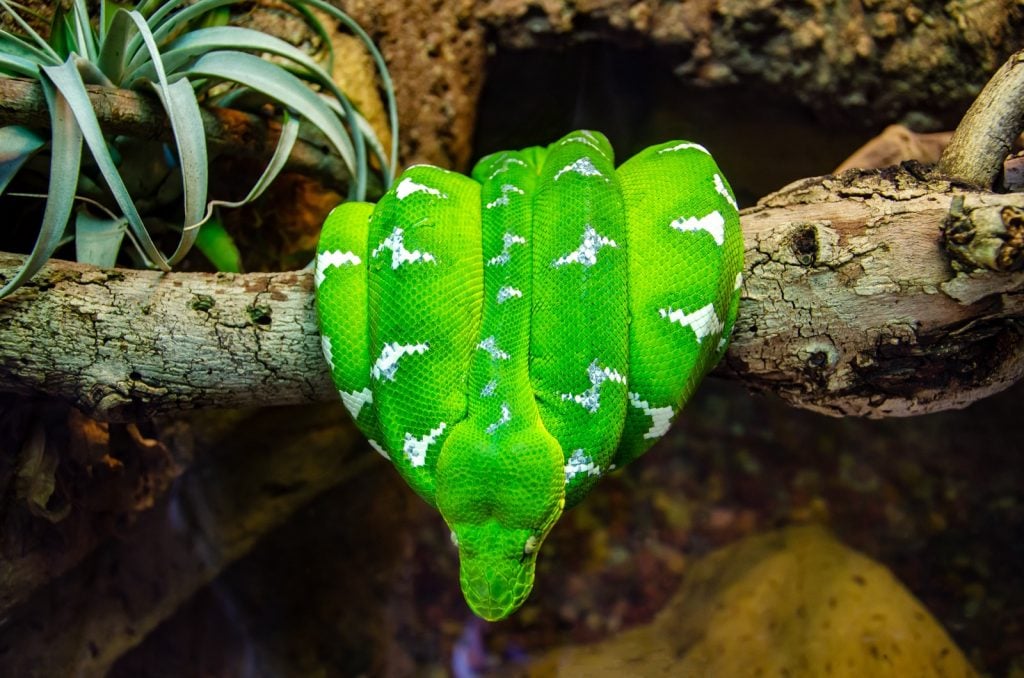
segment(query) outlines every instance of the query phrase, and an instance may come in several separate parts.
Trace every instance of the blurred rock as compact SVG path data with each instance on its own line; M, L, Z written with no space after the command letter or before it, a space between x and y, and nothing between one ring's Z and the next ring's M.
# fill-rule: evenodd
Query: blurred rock
M877 136L858 149L833 172L838 173L852 168L869 169L886 167L910 160L915 160L925 164L932 164L937 162L952 136L952 132L924 133L917 133L902 125L894 124L887 127Z
M583 675L590 676L781 676L798 677L973 676L977 674L944 631L914 597L881 565L841 544L820 526L801 526L752 537L715 552L697 562L687 574L677 594L652 622L600 644L567 648L550 653L530 667L529 676Z

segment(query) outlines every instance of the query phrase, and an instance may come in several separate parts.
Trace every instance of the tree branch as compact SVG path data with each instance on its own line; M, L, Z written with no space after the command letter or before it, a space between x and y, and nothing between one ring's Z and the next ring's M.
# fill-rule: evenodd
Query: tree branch
M878 417L908 415L964 406L1010 385L1024 373L1024 342L1020 341L1024 316L1024 273L958 272L950 266L940 233L956 197L958 219L980 224L1024 207L1024 195L999 195L961 188L910 166L804 180L768 197L741 215L746 242L746 274L739 322L721 374L742 381L754 389L776 393L795 405L832 414ZM321 355L309 272L206 274L96 269L67 262L52 262L26 286L0 304L0 381L6 391L62 397L99 419L128 420L187 409L276 405L332 400L337 397ZM21 256L0 255L0 276L10 277L22 261Z
M966 113L954 134L939 163L938 171L946 176L986 189L993 188L1014 141L1024 128L1024 49L1014 54L993 76Z
M124 135L142 139L174 140L167 117L159 102L134 91L89 85L87 90L101 127L109 135ZM272 156L279 138L281 129L279 124L239 110L205 106L201 111L207 142L212 149L230 151L231 155L267 160ZM307 126L303 126L302 131L285 166L285 171L295 171L318 179L324 186L345 192L349 176L348 169L337 155L329 153L327 141ZM15 78L0 78L0 126L14 124L47 129L50 125L47 105L40 86L32 80Z
M856 171L798 182L762 200L757 207L743 212L747 274L737 327L723 371L758 390L775 393L793 404L828 414L879 417L912 415L965 406L1012 385L1024 374L1024 345L1021 340L1024 311L1024 274L989 271L960 272L951 267L941 230L954 214L981 229L1024 204L1024 194L1000 195L964 189L943 179L927 178L921 167L909 164L876 172Z

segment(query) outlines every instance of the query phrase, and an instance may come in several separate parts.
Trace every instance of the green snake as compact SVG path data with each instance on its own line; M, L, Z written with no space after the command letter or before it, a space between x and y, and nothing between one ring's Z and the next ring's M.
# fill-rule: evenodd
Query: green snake
M410 166L376 204L347 202L334 209L324 224L314 269L323 351L344 404L375 450L392 461L406 482L444 517L459 552L461 588L472 611L489 621L504 618L519 607L532 589L538 549L564 510L580 502L601 476L637 458L663 434L703 377L724 353L738 307L743 247L734 195L710 154L699 144L677 140L645 149L616 169L609 140L597 132L575 131L549 146L492 154L479 161L469 177L432 166Z

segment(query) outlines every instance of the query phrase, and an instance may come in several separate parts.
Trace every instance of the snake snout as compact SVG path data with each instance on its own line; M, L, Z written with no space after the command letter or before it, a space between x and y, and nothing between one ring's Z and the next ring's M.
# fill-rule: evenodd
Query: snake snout
M460 564L460 575L462 590L468 605L479 616L489 621L495 621L505 618L521 606L531 591L533 586L536 561L534 557L515 558L496 556L481 555L474 557L462 557Z

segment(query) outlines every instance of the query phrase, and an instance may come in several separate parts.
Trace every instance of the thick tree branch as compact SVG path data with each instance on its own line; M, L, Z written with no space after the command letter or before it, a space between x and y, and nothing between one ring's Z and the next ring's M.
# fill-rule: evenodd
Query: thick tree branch
M301 272L265 273L238 275L117 270L101 271L87 266L53 261L21 290L0 303L0 383L9 391L44 394L68 399L96 418L126 420L184 409L248 406L323 401L336 396L322 357L313 309L312 274ZM5 277L11 276L23 258L0 254L0 270Z
M168 120L158 101L129 90L87 86L91 102L104 132L111 135L124 135L142 139L173 140L173 135ZM270 160L280 135L280 125L243 111L207 106L201 112L208 145L215 151L228 149L232 155ZM344 191L349 177L348 169L337 155L329 153L327 141L307 127L303 127L301 138L297 141L285 166L285 171L296 171L318 179L324 186ZM0 126L15 124L40 128L49 128L50 123L46 101L39 86L34 81L16 78L0 78Z
M942 230L955 199L959 219L981 224L1024 207L1024 196L964 190L944 180L928 179L912 167L805 180L769 197L743 214L747 265L740 319L722 373L758 389L776 393L796 405L838 415L897 416L961 407L1013 384L1024 372L1024 342L1020 342L1024 317L1024 273L955 272L942 247ZM105 271L67 262L51 262L33 281L0 304L0 382L7 391L64 398L96 417L123 420L192 408L237 407L332 400L337 397L322 358L313 307L312 276L307 272L261 273L246 275ZM23 258L1 255L0 275L10 276Z
M851 171L837 176L804 180L766 198L743 214L747 273L738 326L726 360L726 372L759 390L773 392L796 405L830 414L876 417L911 415L965 406L1011 385L1024 374L1024 345L1021 340L1024 311L1024 274L987 271L957 272L950 264L940 231L954 212L981 231L1024 203L1024 195L999 195L963 189L944 180L927 179L916 165L874 172Z

